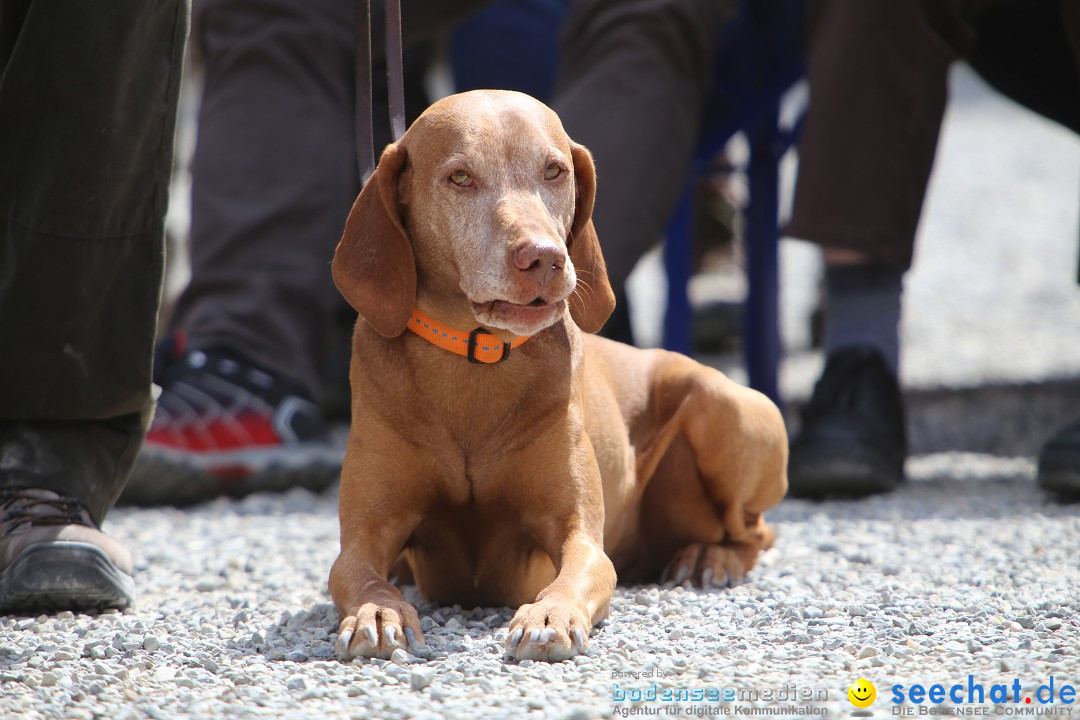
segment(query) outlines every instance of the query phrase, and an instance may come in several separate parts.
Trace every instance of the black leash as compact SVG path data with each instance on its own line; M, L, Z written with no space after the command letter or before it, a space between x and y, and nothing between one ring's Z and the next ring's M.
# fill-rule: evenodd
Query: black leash
M371 0L356 0L356 148L361 181L365 182L374 171L376 163L374 141L372 82L372 53L371 30L372 21ZM393 140L398 141L405 132L405 121L400 0L385 0L385 42L390 123Z

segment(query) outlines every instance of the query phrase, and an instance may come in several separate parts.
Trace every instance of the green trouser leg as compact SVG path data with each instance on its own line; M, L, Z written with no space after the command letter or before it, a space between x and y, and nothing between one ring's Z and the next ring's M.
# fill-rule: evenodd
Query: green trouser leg
M187 0L0 0L0 339L0 487L39 487L75 495L99 524L122 490L152 412L151 361L164 259L164 221L172 163L177 101L189 15Z

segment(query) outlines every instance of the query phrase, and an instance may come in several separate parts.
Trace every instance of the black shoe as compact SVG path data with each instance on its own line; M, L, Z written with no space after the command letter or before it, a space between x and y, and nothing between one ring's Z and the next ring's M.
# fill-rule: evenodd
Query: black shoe
M1037 483L1042 489L1055 493L1064 498L1075 499L1080 498L1080 421L1060 429L1043 447L1039 456Z
M903 468L906 451L905 418L900 390L894 374L878 351L865 345L838 350L829 357L824 372L815 387L810 401L801 412L802 423L799 435L792 444L789 462L789 495L796 497L818 498L829 495L855 497L891 491L904 479Z

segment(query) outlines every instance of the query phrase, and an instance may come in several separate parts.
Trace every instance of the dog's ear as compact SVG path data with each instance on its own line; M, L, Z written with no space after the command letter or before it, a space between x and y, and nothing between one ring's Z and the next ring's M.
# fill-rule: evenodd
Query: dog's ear
M571 142L576 189L576 200L575 215L567 242L568 252L577 274L577 286L570 298L570 313L577 325L585 332L592 333L599 331L615 307L615 298L608 277L606 267L592 219L592 212L595 198L596 182L595 168L590 152L583 146Z
M349 214L342 238L337 246L332 265L333 281L344 297L377 332L388 337L400 335L406 327L415 302L417 280L413 251L398 208L398 191L399 179L407 160L406 150L398 143L385 148L375 171L357 198Z

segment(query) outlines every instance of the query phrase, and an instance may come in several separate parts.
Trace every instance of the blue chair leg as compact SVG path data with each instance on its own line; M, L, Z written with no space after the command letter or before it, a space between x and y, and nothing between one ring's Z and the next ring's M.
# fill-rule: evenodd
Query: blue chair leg
M668 283L666 308L663 329L663 348L689 355L693 355L693 316L688 293L688 284L692 273L693 255L693 179L686 182L678 204L669 223L663 248L663 256Z
M778 261L779 166L781 143L778 127L780 106L777 100L764 110L748 133L750 156L748 172L749 194L746 223L748 293L744 308L743 321L744 352L750 385L779 404L777 373L780 356L780 343L778 323L779 302Z

